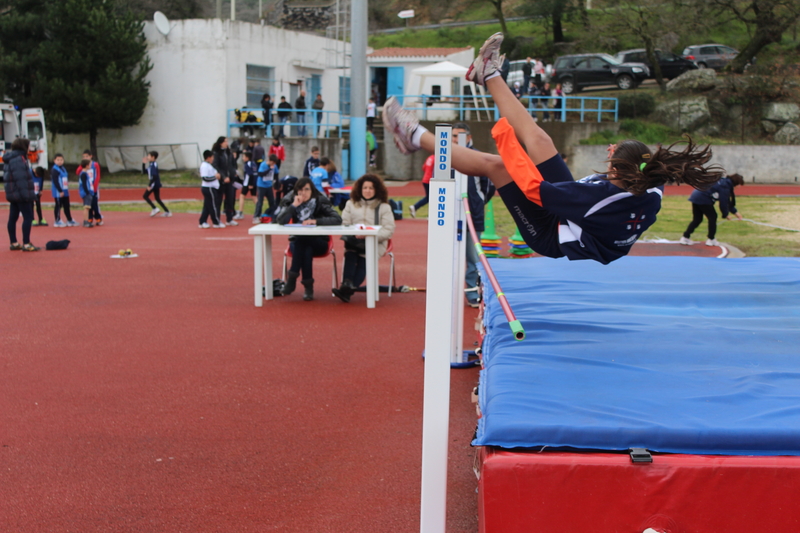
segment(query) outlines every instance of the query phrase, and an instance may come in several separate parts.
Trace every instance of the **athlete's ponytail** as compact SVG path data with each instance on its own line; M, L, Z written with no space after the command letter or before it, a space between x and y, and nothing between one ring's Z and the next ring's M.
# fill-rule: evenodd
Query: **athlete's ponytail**
M706 166L712 156L710 145L700 149L687 135L687 147L682 151L673 151L675 143L666 148L660 146L653 154L645 144L634 140L627 140L619 143L609 161L612 168L609 178L620 180L624 189L635 195L644 194L648 189L666 184L677 184L686 183L697 189L707 189L719 180L724 175L723 168L716 166Z

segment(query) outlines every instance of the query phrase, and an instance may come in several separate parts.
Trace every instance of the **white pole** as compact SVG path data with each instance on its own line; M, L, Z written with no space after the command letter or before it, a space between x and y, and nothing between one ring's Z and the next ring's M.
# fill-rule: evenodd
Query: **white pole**
M236 19L236 13L235 8L236 0L231 0L231 14L230 19L231 21L235 21Z
M430 184L431 200L429 207L427 273L424 389L420 533L444 533L446 525L446 511L450 386L450 361L453 350L452 320L455 285L454 280L456 264L455 255L458 251L456 236L456 206L460 200L456 195L456 182L451 178L450 161L452 138L452 127L448 125L437 125L435 129L435 161L434 174Z
M262 0L259 0L258 5L258 18L260 23L262 19L262 12L263 14L262 5Z
M453 311L454 319L453 330L455 339L454 346L454 351L451 355L451 360L456 363L464 363L463 350L464 298L466 267L466 246L471 244L466 221L466 213L462 200L462 193L468 193L467 177L456 170L455 174L456 188L456 223L460 232L460 238L457 242L456 268L454 279L454 294ZM458 145L467 146L466 133L460 133L458 137Z

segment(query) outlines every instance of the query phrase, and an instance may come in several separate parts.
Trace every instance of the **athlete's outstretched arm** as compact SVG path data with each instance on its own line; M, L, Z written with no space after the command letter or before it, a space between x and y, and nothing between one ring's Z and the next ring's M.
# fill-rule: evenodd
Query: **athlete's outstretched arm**
M453 144L451 164L457 170L465 175L476 176L485 176L489 178L497 189L513 181L500 156L485 153ZM431 153L435 152L435 136L426 130L420 139L421 148Z

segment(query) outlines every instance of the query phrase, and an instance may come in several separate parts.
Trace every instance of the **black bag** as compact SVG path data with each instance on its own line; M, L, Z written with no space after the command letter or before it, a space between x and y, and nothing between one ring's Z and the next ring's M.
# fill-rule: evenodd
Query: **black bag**
M341 237L345 244L345 250L355 252L361 255L366 253L366 244L365 239L359 239L354 235L345 235ZM379 225L380 219L380 204L375 208L374 221L374 225Z
M70 244L70 240L66 240L54 241L48 241L46 244L46 250L63 250L67 249L68 245Z

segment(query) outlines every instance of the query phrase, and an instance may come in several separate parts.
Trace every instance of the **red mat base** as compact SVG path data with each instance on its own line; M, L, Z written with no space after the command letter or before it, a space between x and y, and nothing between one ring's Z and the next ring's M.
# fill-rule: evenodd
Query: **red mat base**
M485 447L481 453L479 492L479 532L496 533L642 532L647 528L670 533L796 531L800 525L800 508L797 504L797 496L800 492L800 457L767 457L668 455L656 455L652 464L632 464L628 454L587 453L518 453Z

